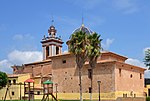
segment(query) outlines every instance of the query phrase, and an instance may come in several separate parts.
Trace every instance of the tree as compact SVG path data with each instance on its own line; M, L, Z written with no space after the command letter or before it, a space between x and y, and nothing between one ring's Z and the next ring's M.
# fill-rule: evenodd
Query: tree
M78 32L73 33L71 36L69 41L68 42L69 52L74 54L76 59L76 63L79 70L78 73L79 71L79 79L80 93L80 101L84 100L82 98L82 80L81 82L82 78L82 68L88 56L87 47L87 40L88 42L87 38L87 34L86 33L82 31L78 31Z
M8 78L6 74L6 73L0 71L0 89L6 86L7 84Z
M147 69L150 69L150 49L147 49L145 52L145 56L144 61L145 65L149 68Z
M90 75L91 85L90 100L92 100L92 88L93 74L93 70L96 66L96 64L97 60L101 53L100 51L102 48L101 47L101 43L102 39L100 39L100 35L96 34L98 33L92 33L94 34L90 34L88 37L88 57L90 69L90 73L91 77Z

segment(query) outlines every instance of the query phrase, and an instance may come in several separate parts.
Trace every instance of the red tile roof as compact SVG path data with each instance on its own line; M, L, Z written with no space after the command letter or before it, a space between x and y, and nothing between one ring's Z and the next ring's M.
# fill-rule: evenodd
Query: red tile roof
M32 79L28 79L23 82L33 83L35 81Z

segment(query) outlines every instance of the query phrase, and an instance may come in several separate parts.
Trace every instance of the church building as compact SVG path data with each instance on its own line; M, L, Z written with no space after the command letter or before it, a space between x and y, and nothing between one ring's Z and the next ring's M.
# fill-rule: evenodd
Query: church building
M79 93L79 78L78 69L75 61L75 57L73 54L67 53L63 53L62 50L62 44L64 43L61 38L56 35L57 31L53 24L51 25L48 30L48 36L44 36L41 42L43 50L43 59L42 61L25 64L21 66L12 66L13 70L13 74L24 74L29 73L31 78L37 80L35 84L35 87L41 87L41 84L45 81L49 79L50 80L54 83L54 87L53 90L55 94L57 92L58 96L57 94L58 99L78 99L80 98ZM125 63L125 62L128 58L124 56L108 51L102 51L102 55L98 58L96 66L93 71L93 93L92 98L96 100L97 100L99 95L98 94L99 91L98 86L98 81L100 81L100 96L102 101L131 101L131 99L134 99L134 101L145 101L144 88L144 73L145 69L141 67L136 66ZM89 99L90 97L90 74L89 64L87 61L82 69L82 81L83 99ZM88 34L92 34L93 32L88 28L83 25L80 25L82 26L78 28L73 31L73 33L78 31L82 31Z

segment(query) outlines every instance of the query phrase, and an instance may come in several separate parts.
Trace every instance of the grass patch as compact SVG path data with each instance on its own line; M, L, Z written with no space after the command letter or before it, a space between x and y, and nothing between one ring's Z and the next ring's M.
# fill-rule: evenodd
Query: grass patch
M61 101L81 101L79 100L58 100ZM34 101L41 101L41 99L36 99L38 100L35 99ZM25 101L23 100L12 100L13 101ZM83 99L83 101L89 101L91 100L87 100ZM50 98L49 101L52 101ZM6 101L10 101L10 100L6 100ZM150 101L150 100L146 100L146 101ZM0 100L0 101L4 101L2 100ZM29 100L24 100L27 101ZM97 100L92 100L95 101ZM53 101L55 101L54 99Z
M150 101L150 97L146 97L146 101Z

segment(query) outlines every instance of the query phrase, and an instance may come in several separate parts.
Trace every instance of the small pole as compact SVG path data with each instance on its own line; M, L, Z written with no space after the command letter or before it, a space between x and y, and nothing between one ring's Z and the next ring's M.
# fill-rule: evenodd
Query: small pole
M47 84L48 88L48 101L49 101L49 84Z
M31 98L30 91L30 82L28 82L29 91L28 92L28 98L29 96L28 100L30 101L30 96Z
M100 85L101 81L97 81L98 85L98 89L99 95L99 101L100 101Z
M25 92L26 92L25 81L24 83L24 101L25 101Z
M19 83L20 87L20 101L21 99L21 95L22 97L21 92L21 87L22 83L21 82Z
M58 84L56 82L55 86L56 84L56 100L57 98L57 88Z

